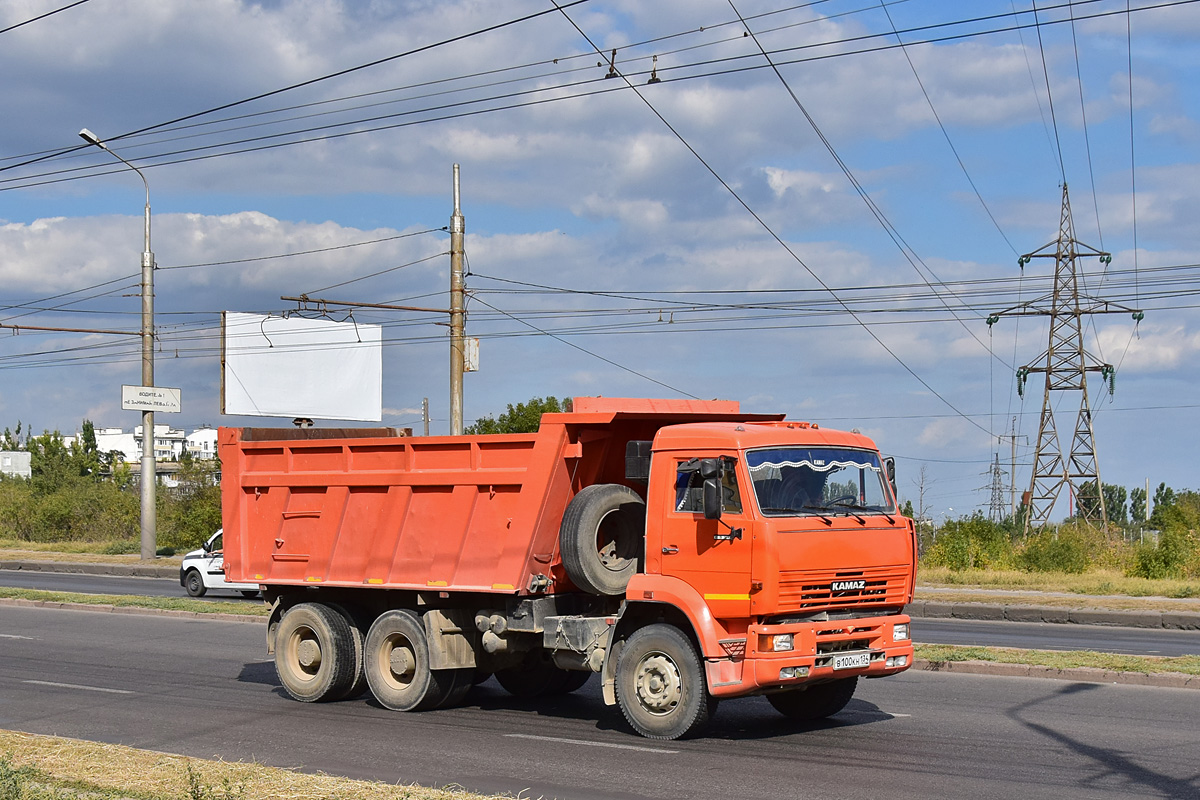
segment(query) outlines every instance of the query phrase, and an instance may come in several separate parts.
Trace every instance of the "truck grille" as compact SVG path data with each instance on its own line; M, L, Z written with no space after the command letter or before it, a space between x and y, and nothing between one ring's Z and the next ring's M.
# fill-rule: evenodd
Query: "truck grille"
M779 610L815 610L872 607L901 607L907 600L908 566L896 565L850 571L802 570L782 571L779 576L778 590ZM856 588L834 588L838 584L850 584ZM856 584L861 581L863 585L858 589Z

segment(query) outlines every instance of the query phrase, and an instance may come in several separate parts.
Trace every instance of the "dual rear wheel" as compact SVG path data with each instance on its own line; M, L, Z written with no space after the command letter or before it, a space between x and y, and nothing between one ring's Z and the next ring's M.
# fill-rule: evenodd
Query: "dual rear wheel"
M431 670L426 635L420 618L411 611L389 611L377 618L364 637L363 626L348 609L332 604L300 603L287 610L282 617L276 634L275 665L281 684L292 697L303 702L326 702L361 696L369 686L378 701L389 709L405 711L430 709L459 703L473 685L474 669Z

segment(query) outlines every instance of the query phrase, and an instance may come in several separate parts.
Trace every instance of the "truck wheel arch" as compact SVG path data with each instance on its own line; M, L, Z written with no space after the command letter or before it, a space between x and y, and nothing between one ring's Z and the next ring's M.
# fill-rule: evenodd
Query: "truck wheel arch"
M669 602L651 602L642 601L627 604L613 632L601 672L602 692L605 705L615 705L617 701L615 692L616 670L625 641L638 630L652 624L667 624L676 628L687 637L701 659L705 658L704 649L694 621L683 609Z

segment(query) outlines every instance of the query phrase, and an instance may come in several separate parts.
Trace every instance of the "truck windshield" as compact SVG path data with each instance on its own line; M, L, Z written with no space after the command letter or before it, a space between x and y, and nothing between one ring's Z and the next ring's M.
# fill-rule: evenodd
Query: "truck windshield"
M767 516L823 515L865 513L890 513L894 511L890 497L884 485L884 474L878 455L869 451L834 448L781 448L749 451L746 459L760 511Z

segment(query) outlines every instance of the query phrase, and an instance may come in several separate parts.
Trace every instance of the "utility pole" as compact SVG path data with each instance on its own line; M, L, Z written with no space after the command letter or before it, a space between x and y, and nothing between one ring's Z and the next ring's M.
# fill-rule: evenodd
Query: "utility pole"
M141 301L142 387L154 387L154 271L156 267L154 255L151 249L151 209L148 182L141 170L111 149L86 127L78 133L87 142L107 152L137 173L143 182L145 190L144 221L144 248L141 261ZM140 558L146 561L156 558L156 469L154 429L154 411L144 410L142 416L143 439L140 472L140 521L141 527Z
M464 247L465 221L460 208L459 164L453 164L453 211L450 224L451 247L450 292L451 309L450 315L450 435L463 435L463 376L465 369L464 330Z
M1099 372L1111 394L1115 369L1111 364L1100 362L1084 350L1082 317L1093 314L1130 313L1137 323L1145 316L1141 311L1080 294L1077 262L1080 256L1095 255L1103 264L1111 263L1111 255L1075 240L1067 186L1064 182L1058 239L1018 258L1021 269L1034 258L1052 258L1055 262L1053 293L987 317L989 327L1003 316L1050 316L1049 348L1033 361L1017 370L1018 392L1023 395L1026 380L1031 373L1045 373L1042 407L1030 486L1030 505L1025 521L1025 532L1046 523L1064 487L1074 499L1083 521L1105 527L1107 523L1088 394L1087 372ZM1055 422L1053 397L1068 391L1078 396L1078 410L1069 449L1063 448Z
M429 426L430 428L429 403L429 399L427 398L423 398L422 405L423 435L427 437L430 435Z
M1017 418L1014 416L1011 423L1011 433L996 437L1002 441L1008 439L1011 444L1010 467L1009 475L1010 479L1009 493L1010 495L1010 512L1012 519L1016 519L1017 510L1015 482L1016 470L1016 448L1018 439L1023 439L1027 444L1028 440L1026 436L1018 436L1015 432L1016 428Z

